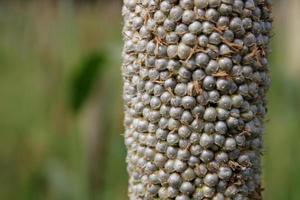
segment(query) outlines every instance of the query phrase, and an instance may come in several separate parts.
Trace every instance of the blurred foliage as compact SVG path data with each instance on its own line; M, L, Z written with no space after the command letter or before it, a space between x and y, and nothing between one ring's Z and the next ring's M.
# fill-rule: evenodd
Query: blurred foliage
M70 103L72 107L72 108L76 113L80 109L89 96L93 86L94 86L96 81L100 74L104 69L105 65L104 61L105 57L105 53L93 53L82 59L80 64L78 68L79 69L75 71L70 84L71 84L70 89Z
M120 1L115 1L95 3L91 6L77 6L71 1L32 1L24 3L2 3L0 7L0 93L0 126L1 130L0 151L0 199L17 200L89 200L121 200L126 199L127 187L127 177L125 159L126 152L123 142L122 131L123 108L121 95L122 83L120 68L121 40L121 9ZM282 23L293 0L287 0L280 4L276 2L274 11L275 17L275 27L272 47L273 51L270 57L270 71L273 83L269 93L269 111L266 124L265 147L263 167L264 194L266 200L300 200L300 147L300 122L300 80L289 75L298 73L286 64L289 50L296 47L292 46L285 47L289 33L283 25L288 25L288 20Z

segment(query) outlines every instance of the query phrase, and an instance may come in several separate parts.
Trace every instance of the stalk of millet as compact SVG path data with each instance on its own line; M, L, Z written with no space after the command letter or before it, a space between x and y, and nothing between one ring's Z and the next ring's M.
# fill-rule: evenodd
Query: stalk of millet
M269 0L124 0L123 12L124 22L124 43L122 68L124 84L123 96L125 107L125 143L128 149L127 156L129 179L128 195L131 200L165 199L186 200L190 199L199 200L204 199L220 200L227 199L240 200L261 199L261 166L260 162L262 151L263 119L266 113L266 92L270 84L268 73L268 62L266 57L269 50L268 46L272 24L271 7Z

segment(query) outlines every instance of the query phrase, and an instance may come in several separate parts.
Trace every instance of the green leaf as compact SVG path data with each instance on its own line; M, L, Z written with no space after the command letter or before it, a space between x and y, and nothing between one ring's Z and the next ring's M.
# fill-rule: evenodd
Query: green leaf
M89 96L93 87L95 83L99 78L105 66L105 54L102 52L96 52L98 53L93 53L88 55L87 57L83 58L77 69L73 75L71 80L70 97L70 102L72 109L75 113L77 113L83 105Z

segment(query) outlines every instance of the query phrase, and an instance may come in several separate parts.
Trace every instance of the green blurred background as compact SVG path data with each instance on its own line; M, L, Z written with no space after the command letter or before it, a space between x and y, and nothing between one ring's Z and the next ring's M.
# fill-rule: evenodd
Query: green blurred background
M122 25L120 0L92 0L88 1L62 0L28 0L12 1L0 1L0 129L1 133L0 146L0 199L9 200L118 200L127 199L127 177L125 159L126 152L123 142L121 83L120 58L122 46L121 33ZM269 112L266 122L265 145L263 169L264 194L266 200L300 200L300 194L300 69L300 21L300 2L296 0L274 0L274 7L273 11L275 19L270 60L271 64L272 87L269 93Z

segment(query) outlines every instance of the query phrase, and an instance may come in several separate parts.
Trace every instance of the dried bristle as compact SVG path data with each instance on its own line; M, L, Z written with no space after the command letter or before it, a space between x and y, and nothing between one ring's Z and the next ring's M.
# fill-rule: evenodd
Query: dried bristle
M269 86L267 54L272 21L270 1L266 0L124 0L123 10L124 24L123 34L124 38L123 61L122 69L124 82L125 126L125 143L128 149L127 158L129 178L129 196L131 200L159 199L194 200L207 199L220 200L224 199L243 200L261 199L261 170L260 159L262 152L263 119L266 113L266 92Z

